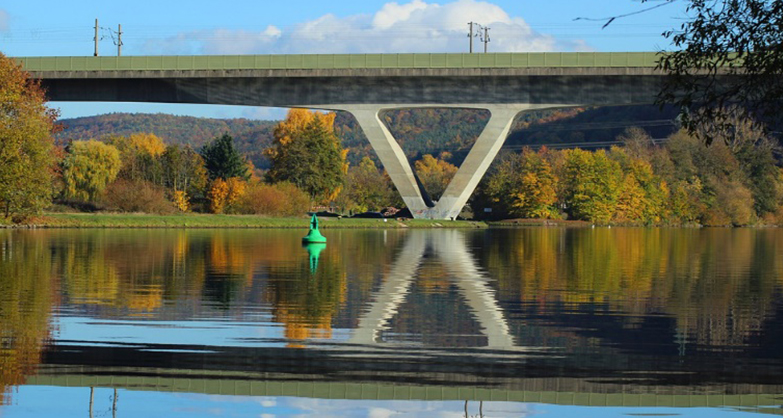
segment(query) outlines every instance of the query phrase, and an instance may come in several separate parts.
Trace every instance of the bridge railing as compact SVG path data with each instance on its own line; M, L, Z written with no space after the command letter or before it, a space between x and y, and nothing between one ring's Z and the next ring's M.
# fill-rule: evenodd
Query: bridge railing
M56 71L169 70L210 70L319 69L336 69L457 68L526 68L549 67L655 67L658 57L657 53L639 52L610 52L606 53L584 52L561 53L557 52L539 53L448 54L444 53L420 54L322 54L300 55L212 55L190 56L52 57L22 57L16 58L27 71Z

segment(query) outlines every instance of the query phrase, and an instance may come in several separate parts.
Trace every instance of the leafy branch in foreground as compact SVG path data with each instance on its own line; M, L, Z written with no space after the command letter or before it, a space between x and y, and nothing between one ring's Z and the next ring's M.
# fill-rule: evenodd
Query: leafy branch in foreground
M676 31L667 31L663 35L672 40L675 50L661 54L658 65L668 75L658 99L659 104L673 104L680 107L683 126L709 144L717 137L732 138L735 134L733 121L738 113L760 124L776 124L783 121L779 108L783 92L783 32L779 29L783 21L783 1L745 0L724 0L720 1L690 0L687 11L692 17Z
M667 30L661 35L672 42L673 51L660 51L658 67L666 73L666 78L656 101L661 106L669 104L679 107L681 123L687 130L709 144L716 138L732 139L736 134L736 128L732 123L738 116L752 120L759 128L783 123L783 113L778 110L783 96L783 30L783 0L686 0L685 12L687 17L678 29ZM659 4L635 12L597 19L580 17L574 20L605 21L604 28L618 19L646 12L679 0L664 0ZM644 4L654 0L642 0Z

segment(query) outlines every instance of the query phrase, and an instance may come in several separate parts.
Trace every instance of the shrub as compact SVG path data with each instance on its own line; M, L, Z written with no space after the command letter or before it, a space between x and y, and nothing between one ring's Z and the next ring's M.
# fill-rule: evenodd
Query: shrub
M172 194L172 200L176 208L182 212L187 212L190 206L189 202L188 197L185 191L175 190Z
M261 214L273 216L293 216L300 215L307 212L311 203L310 197L303 191L291 183L283 182L271 185L261 183L249 185L242 196L235 202L235 209L238 213L253 214Z
M211 213L235 212L233 206L245 192L247 185L245 181L238 177L233 177L226 180L219 178L215 179L211 184L207 193L207 198L209 205L209 209Z
M164 214L176 213L176 209L172 203L166 199L166 194L163 188L142 180L133 180L119 179L110 184L105 191L103 200L108 208L124 212L138 212Z
M228 191L226 198L226 205L230 206L234 205L245 192L247 187L247 182L238 177L233 177L226 180L226 184Z
M229 188L226 182L220 178L216 178L211 184L207 192L207 196L209 211L216 214L222 213L225 207L227 198L229 194Z

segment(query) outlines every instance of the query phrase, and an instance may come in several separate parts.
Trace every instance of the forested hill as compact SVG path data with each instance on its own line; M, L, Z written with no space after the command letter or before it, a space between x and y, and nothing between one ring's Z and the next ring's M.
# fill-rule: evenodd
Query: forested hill
M127 136L134 133L154 133L167 143L188 144L197 149L217 136L228 133L234 137L239 150L250 158L258 168L268 168L268 163L261 153L272 144L274 127L277 122L242 119L216 119L164 114L141 114L113 113L104 115L61 120L64 130L58 134L58 141L98 139L113 135ZM515 122L506 146L514 150L526 144L544 144L611 141L628 126L642 126L655 138L665 137L675 129L673 122L675 111L662 112L653 106L590 108L578 108L529 112L520 115ZM460 164L490 116L486 111L462 109L405 109L385 112L382 117L408 156L414 161L425 154L439 155L443 150L451 153L450 162ZM348 157L351 164L356 164L365 156L376 157L367 140L351 115L341 112L335 120L335 131L350 151Z
M273 130L278 121L266 121L243 119L221 119L203 118L165 114L146 114L112 113L103 115L59 120L64 128L57 136L58 141L101 139L113 135L126 136L136 133L153 133L163 139L168 144L187 144L197 149L218 136L228 133L234 137L240 151L247 155L257 166L265 160L260 153L271 145Z

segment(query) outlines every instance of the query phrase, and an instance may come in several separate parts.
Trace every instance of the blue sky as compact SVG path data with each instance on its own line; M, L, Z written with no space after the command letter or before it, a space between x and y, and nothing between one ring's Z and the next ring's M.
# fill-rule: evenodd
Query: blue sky
M409 0L397 1L354 0L334 2L306 0L271 1L150 1L117 2L87 0L71 1L18 1L0 3L0 51L9 56L93 55L93 25L97 17L101 28L100 55L117 55L111 30L123 25L123 55L142 55L320 53L468 52L467 22L474 21L490 27L489 52L588 51L655 51L667 48L669 44L660 34L665 30L678 27L684 16L682 1L619 20L602 30L602 22L573 21L580 16L598 18L636 11L659 4L665 0L652 0L646 3L630 0L585 1L581 0ZM284 112L274 109L223 106L95 103L52 103L61 109L64 118L120 111L141 112L161 112L211 117L244 117L260 119L281 118Z

